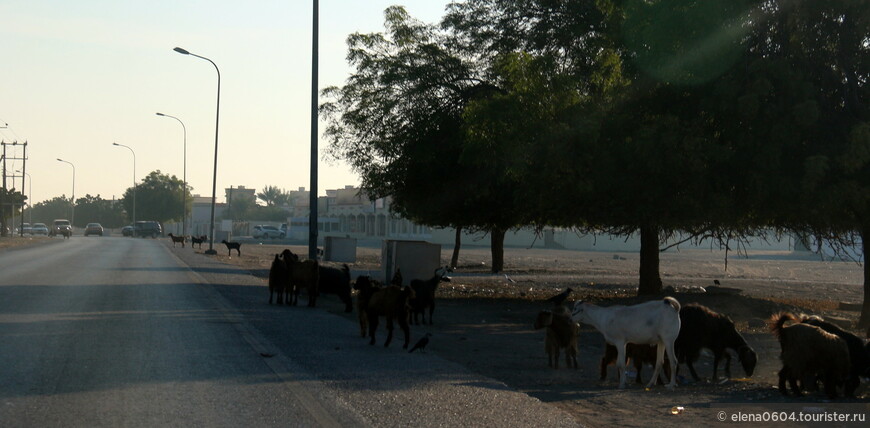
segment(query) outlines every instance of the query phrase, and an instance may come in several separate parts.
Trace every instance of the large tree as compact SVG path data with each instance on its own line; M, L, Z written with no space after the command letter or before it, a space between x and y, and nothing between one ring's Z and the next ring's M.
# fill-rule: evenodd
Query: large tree
M180 221L183 216L184 208L183 204L191 201L185 201L184 181L173 175L162 174L158 169L148 174L135 188L128 188L123 195L122 202L128 219L132 219L135 194L135 210L136 220L147 220L163 222L172 221Z
M487 106L479 103L475 114L474 104L505 92L488 72L487 65L474 62L457 48L455 41L434 27L413 20L402 7L390 7L385 12L387 34L353 34L348 39L349 51L348 60L356 70L343 87L329 88L323 92L330 100L322 108L330 123L326 131L334 155L346 160L362 176L362 188L371 197L392 196L394 210L408 218L426 225L462 227L490 233L493 252L492 270L496 272L503 269L503 242L505 231L524 224L516 191L519 171L505 168L506 163L518 163L506 147L512 143L501 139L493 141L471 122L486 115Z

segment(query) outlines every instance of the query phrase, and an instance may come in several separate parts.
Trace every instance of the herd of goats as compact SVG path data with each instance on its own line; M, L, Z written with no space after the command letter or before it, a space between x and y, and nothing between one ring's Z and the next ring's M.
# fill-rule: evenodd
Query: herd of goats
M626 361L632 361L636 371L636 382L641 384L641 369L644 364L654 364L653 376L647 385L648 389L669 375L668 389L675 387L678 363L686 364L694 380L700 380L692 364L700 357L702 348L713 353L713 379L717 379L718 365L724 359L725 377L730 377L731 350L735 352L747 376L752 375L757 363L757 355L737 330L731 318L698 304L682 305L671 296L630 306L616 305L603 307L577 300L570 309L565 303L570 292L569 288L548 300L553 309L541 311L534 322L535 329L546 329L545 349L550 367L558 368L560 351L564 352L566 365L577 368L579 323L591 325L603 335L607 344L600 368L601 380L606 378L607 366L616 363L620 389L626 386ZM408 348L410 338L409 323L426 323L426 311L431 326L436 291L440 282L449 280L447 267L439 267L428 280L413 279L406 287L398 269L388 285L364 275L358 277L352 287L350 269L346 264L340 269L321 265L315 260L303 260L286 248L281 254L276 254L270 268L268 281L269 303L297 305L299 292L304 288L308 296L308 306L314 307L319 293L336 294L345 305L345 312L353 312L351 288L357 290L356 306L362 338L368 336L371 344L375 344L375 335L380 317L386 318L387 336L384 346L389 346L393 335L393 322L397 322L404 334L403 350ZM769 319L770 330L780 343L783 368L779 372L778 388L783 395L788 395L787 382L795 396L802 396L804 391L817 389L820 380L828 397L837 398L839 388L847 398L853 396L862 379L870 377L870 343L817 316L777 313ZM228 249L240 252L238 243L224 242ZM413 349L426 347L427 335Z

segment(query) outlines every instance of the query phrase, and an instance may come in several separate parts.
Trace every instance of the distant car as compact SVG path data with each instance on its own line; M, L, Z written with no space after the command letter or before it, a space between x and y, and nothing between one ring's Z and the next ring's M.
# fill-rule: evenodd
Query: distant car
M32 228L30 224L28 223L23 223L21 227L22 234L32 234Z
M52 237L59 234L68 237L72 235L72 228L71 224L69 220L61 219L57 219L53 221L53 226L49 231L48 235Z
M137 221L134 227L134 236L144 237L149 236L153 238L162 235L162 227L159 222L155 221Z
M43 223L34 223L31 229L33 235L41 235L45 236L49 235L49 230L47 226Z
M88 223L85 229L84 236L95 235L103 236L103 227L98 223Z
M134 228L131 224L123 227L122 228L121 230L122 236L128 236L132 237L134 234Z
M280 230L276 227L268 225L258 225L253 227L252 233L252 237L256 239L261 238L272 239L285 237L285 233Z

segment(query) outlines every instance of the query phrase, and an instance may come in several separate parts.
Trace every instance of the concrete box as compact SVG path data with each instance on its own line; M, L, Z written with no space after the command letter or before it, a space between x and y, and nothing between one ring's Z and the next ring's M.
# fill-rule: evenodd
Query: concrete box
M414 279L426 280L431 278L441 262L441 245L422 241L383 240L381 257L383 281L388 284L397 269L401 269L403 280L403 285L409 285L410 281Z
M338 237L326 236L324 242L324 261L328 261L348 263L352 263L356 262L357 238Z

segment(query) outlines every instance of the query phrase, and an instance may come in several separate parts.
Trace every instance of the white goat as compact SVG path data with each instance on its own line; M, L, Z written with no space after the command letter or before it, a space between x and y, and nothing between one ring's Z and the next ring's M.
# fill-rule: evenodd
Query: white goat
M603 334L606 342L616 347L618 352L616 363L618 368L619 388L625 388L625 359L627 343L657 345L657 355L654 373L647 387L652 387L658 378L662 367L665 352L667 352L671 369L671 379L667 387L672 388L676 386L676 370L677 360L674 350L674 343L679 334L681 324L679 315L680 303L672 297L666 297L662 300L651 301L631 306L618 305L602 307L579 301L575 303L572 315L574 321L592 325Z

